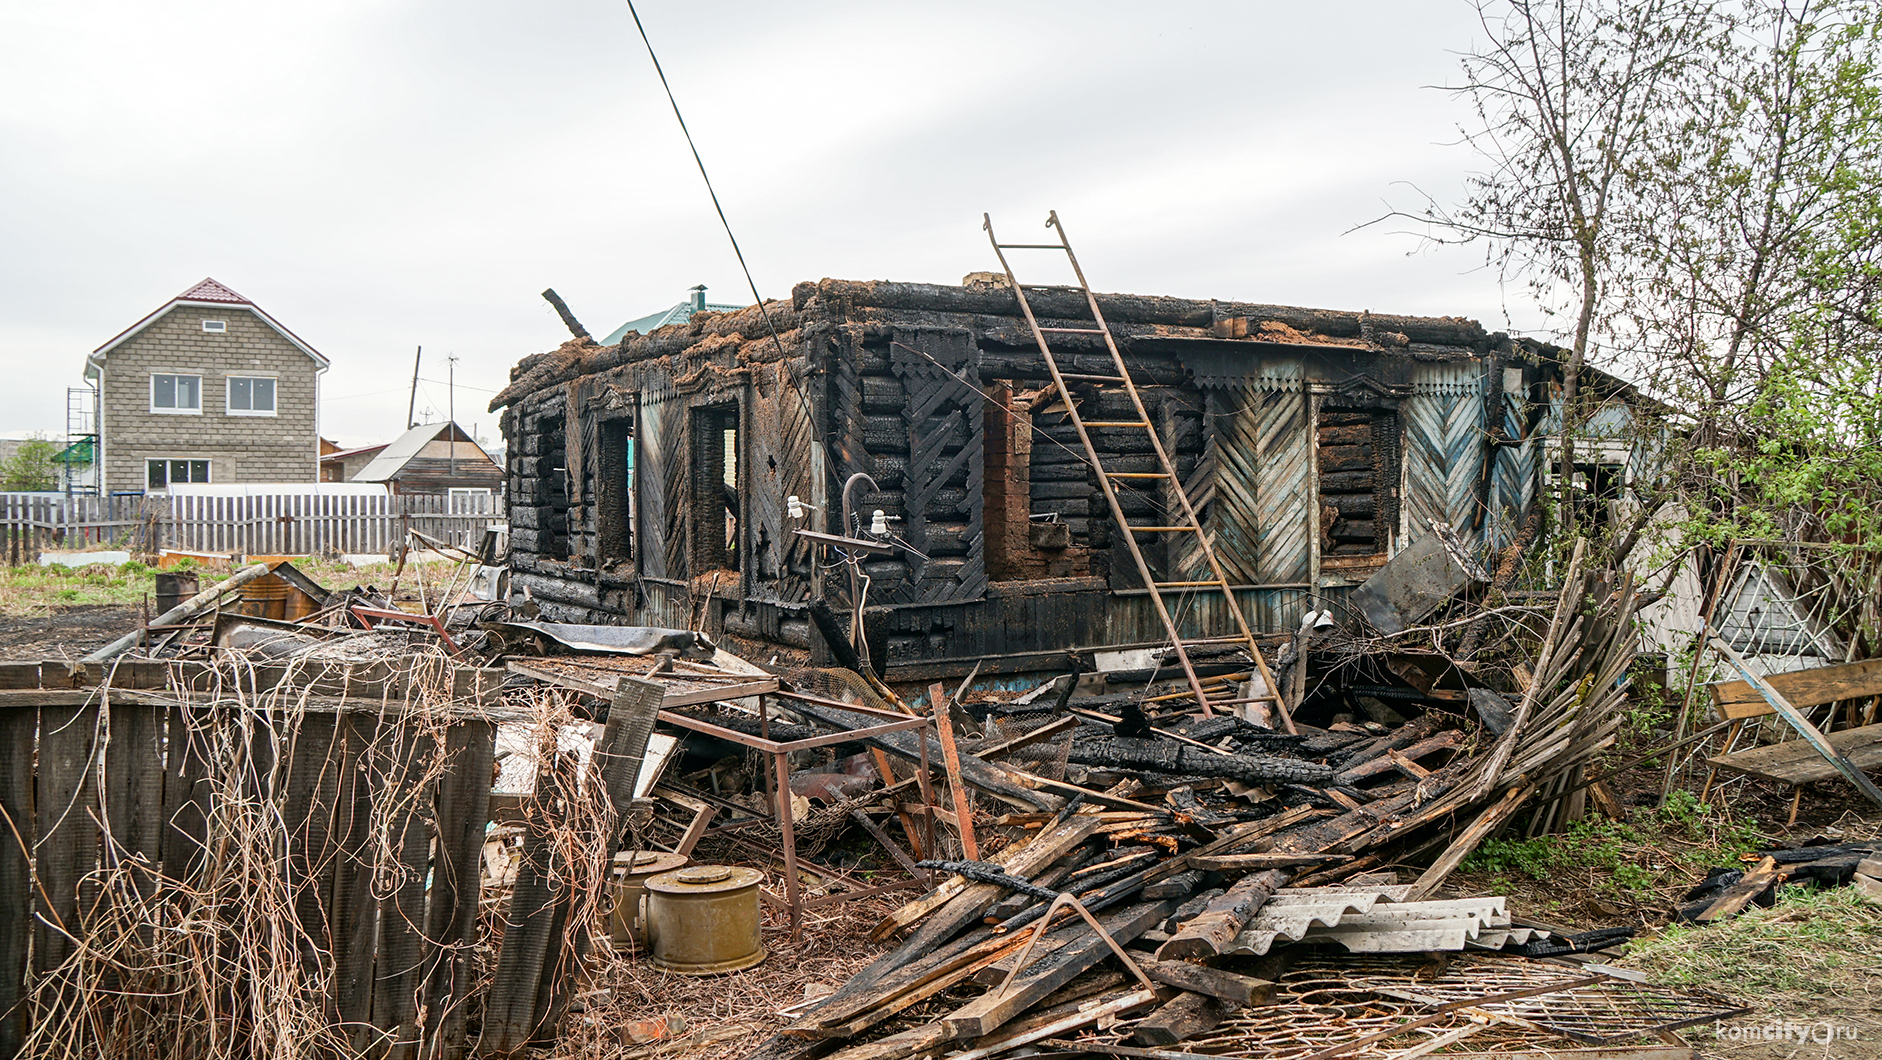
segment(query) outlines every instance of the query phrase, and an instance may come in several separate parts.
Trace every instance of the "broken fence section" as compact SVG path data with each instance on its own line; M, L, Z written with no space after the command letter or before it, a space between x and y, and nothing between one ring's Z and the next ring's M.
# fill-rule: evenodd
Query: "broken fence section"
M480 874L493 762L497 672L454 667L440 659L411 657L380 664L301 669L126 661L110 667L52 663L0 663L0 1032L0 1059L18 1055L263 1056L296 1042L332 1055L460 1057L470 1052L469 1018L483 1003L478 937ZM547 949L545 930L530 922L506 930L502 946ZM560 993L560 964L540 976L544 994Z

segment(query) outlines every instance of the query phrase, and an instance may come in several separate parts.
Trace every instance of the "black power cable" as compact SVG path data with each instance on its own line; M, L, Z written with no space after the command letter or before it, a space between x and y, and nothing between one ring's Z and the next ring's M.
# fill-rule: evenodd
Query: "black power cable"
M651 60L701 175L718 216L726 233L746 279L755 303L766 321L772 339L781 358L786 356L774 323L760 295L705 167L659 61L632 0L626 0L631 15L647 49Z

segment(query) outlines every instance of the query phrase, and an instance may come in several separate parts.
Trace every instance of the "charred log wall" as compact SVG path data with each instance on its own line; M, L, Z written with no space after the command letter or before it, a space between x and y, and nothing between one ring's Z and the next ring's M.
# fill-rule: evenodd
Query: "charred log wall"
M504 395L514 568L552 618L687 626L703 614L707 630L813 651L820 646L805 609L821 597L846 612L848 575L793 532L804 527L840 533L844 481L862 471L877 483L853 495L861 521L880 507L910 550L867 558L871 654L902 674L963 672L982 655L1016 660L1000 670L1056 665L1064 648L1104 643L1143 629L1138 579L1087 456L1009 291L830 281L799 286L789 305L711 314L606 348L579 341L520 363ZM1100 295L1148 414L1206 526L1218 526L1224 473L1235 476L1235 511L1256 548L1232 576L1236 581L1289 583L1247 607L1257 625L1289 629L1303 606L1299 570L1262 567L1278 529L1246 513L1311 511L1318 550L1332 557L1393 547L1406 422L1397 409L1414 380L1446 365L1480 363L1490 344L1475 323L1450 319L1389 318L1241 304ZM1280 477L1252 471L1243 435L1274 443L1284 416L1250 417L1248 396L1285 392L1300 409L1296 449L1318 457L1299 503L1273 503ZM706 495L726 477L700 439L722 436L728 422L739 429L737 535L721 549L703 548L727 504ZM1148 437L1138 428L1092 428L1098 465L1117 471L1157 471ZM1416 488L1455 490L1469 472L1460 443L1418 442ZM1171 485L1155 480L1126 480L1119 500L1130 522L1167 524L1180 508ZM1138 537L1156 577L1182 581L1202 568L1194 545L1171 552L1166 535ZM1068 336L1056 348L1067 373L1115 375L1109 352L1090 336ZM1076 382L1073 395L1086 419L1135 420L1127 394ZM1081 299L1046 293L1034 305L1046 326L1088 324ZM632 440L632 508L610 498ZM1295 366L1288 390L1257 379L1283 360ZM787 496L816 506L807 522L787 518ZM1225 332L1220 325L1231 314L1246 327Z

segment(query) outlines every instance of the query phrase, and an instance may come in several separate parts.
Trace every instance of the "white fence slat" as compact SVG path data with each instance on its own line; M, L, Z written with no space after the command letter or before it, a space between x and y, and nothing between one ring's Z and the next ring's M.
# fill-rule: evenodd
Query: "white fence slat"
M390 554L407 527L452 544L474 548L487 524L503 520L502 505L490 496L273 494L245 496L52 496L0 493L0 549L10 540L41 542L40 547L80 548L101 542L126 541L136 551L155 551L162 548L225 554Z

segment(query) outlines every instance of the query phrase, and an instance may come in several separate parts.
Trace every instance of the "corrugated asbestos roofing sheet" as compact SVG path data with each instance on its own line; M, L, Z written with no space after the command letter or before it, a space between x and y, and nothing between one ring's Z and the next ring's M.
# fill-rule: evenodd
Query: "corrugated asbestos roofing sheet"
M1385 953L1463 950L1467 947L1497 949L1510 942L1521 944L1545 933L1512 927L1505 897L1489 897L1428 901L1405 901L1411 887L1335 888L1282 889L1254 916L1226 952L1247 955L1266 954L1277 938L1292 942L1323 940L1338 943L1351 952Z

